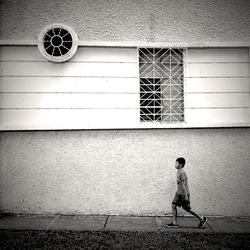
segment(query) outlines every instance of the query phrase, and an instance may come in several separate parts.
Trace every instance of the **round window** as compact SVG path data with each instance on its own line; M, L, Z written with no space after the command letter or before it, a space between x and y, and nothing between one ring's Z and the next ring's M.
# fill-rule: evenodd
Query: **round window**
M78 41L77 36L73 29L65 25L61 24L52 24L43 29L39 35L38 40L38 47L43 56L47 59L54 62L64 62L71 59L74 55L76 52L78 45Z

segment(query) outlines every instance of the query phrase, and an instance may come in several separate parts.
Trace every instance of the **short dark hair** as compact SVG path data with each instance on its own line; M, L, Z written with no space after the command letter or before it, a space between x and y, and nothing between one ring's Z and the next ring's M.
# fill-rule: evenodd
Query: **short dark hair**
M180 157L175 160L180 164L182 164L182 167L186 166L185 165L186 160L182 157Z

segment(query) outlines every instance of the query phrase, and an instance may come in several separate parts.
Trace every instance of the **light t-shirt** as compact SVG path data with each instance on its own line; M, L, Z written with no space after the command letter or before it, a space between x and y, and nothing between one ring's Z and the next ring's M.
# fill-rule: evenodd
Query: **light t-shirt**
M188 183L187 176L183 168L182 168L178 170L177 175L177 193L180 194L185 195L185 193L184 189L181 184L182 181L184 186L185 186L187 194L188 195L190 194L189 189Z

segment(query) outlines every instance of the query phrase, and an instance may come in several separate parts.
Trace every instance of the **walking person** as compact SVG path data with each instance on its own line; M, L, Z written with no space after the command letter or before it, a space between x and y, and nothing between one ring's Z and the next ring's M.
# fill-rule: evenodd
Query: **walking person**
M172 202L172 208L173 218L172 223L166 225L166 227L171 228L178 228L179 226L177 222L177 206L182 208L186 211L194 216L198 219L199 219L199 223L198 228L204 228L206 223L207 223L207 219L208 218L199 216L198 214L191 209L190 202L190 195L187 176L184 170L185 162L186 162L184 158L180 157L181 158L177 158L175 163L175 167L178 171L177 172L177 190L174 198Z

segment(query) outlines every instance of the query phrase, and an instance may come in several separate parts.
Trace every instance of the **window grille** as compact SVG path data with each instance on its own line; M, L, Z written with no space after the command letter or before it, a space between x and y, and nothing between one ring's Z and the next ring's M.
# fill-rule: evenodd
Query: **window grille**
M56 62L64 62L72 58L74 55L77 49L77 37L75 32L69 27L65 25L61 24L52 24L47 27L43 30L41 32L38 39L38 46L40 51L45 58L51 61Z
M139 48L139 63L140 85L140 122L161 122L165 123L182 122L184 121L184 102L183 79L184 79L183 72L183 49L159 48Z
M66 54L71 49L73 41L71 34L66 30L62 28L56 28L49 30L46 34L44 40L44 47L47 53L52 56L62 56Z

